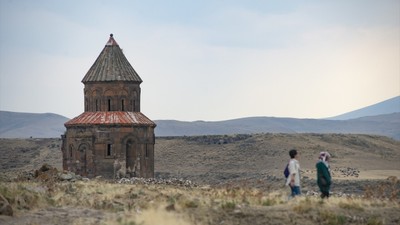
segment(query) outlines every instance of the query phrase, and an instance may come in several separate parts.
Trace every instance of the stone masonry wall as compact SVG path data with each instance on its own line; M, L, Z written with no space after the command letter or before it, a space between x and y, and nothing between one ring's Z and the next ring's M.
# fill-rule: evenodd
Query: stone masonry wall
M154 177L154 146L155 142L154 133L154 128L145 126L114 126L94 125L92 126L67 127L66 135L63 135L63 143L62 147L63 157L63 169L72 171L83 176L92 177L100 175L106 178L121 177L140 177L149 178Z
M123 111L140 112L140 97L141 91L139 83L125 82L116 82L108 83L100 82L98 83L89 83L85 84L84 93L85 111Z

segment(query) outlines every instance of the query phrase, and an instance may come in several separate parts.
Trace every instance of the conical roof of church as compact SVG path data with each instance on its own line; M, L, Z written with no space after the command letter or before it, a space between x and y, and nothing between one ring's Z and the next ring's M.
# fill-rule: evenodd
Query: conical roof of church
M112 34L110 34L110 37L104 48L94 63L84 77L82 81L83 83L90 82L101 82L116 81L143 82L139 76L126 58L122 51L122 50L114 39Z

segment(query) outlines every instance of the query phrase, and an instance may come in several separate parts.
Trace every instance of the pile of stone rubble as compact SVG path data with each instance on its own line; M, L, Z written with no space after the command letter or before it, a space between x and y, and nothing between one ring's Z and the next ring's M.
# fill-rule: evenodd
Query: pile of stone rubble
M336 168L335 167L334 172L336 172L340 173L341 176L348 177L359 177L360 172L361 171L356 168L347 167L345 168Z
M118 180L117 179L117 183L122 184L140 184L151 185L155 184L160 185L169 185L183 187L195 187L199 186L195 183L189 180L173 178L166 179L160 178L141 178L134 177L130 178L122 178Z
M66 181L70 182L79 181L89 181L90 179L79 175L69 171L59 171L54 167L47 164L43 164L38 170L28 171L24 171L17 176L16 180L25 181L40 181L45 182ZM130 178L124 178L118 179L112 182L123 184L139 184L150 185L155 184L160 185L169 185L183 187L197 187L198 185L190 180L174 178L143 178L134 177ZM93 179L101 179L101 176L99 176Z
M38 170L26 171L24 171L19 174L18 175L16 179L18 180L29 181L29 180L36 181L45 181L43 182L52 181L69 181L86 180L90 180L87 178L85 178L72 172L68 171L59 171L54 167L51 166L47 164L43 164Z
M345 197L350 198L348 197L353 197L357 196L357 195L341 192L330 192L331 197L332 196L339 197ZM305 194L305 196L320 196L321 194L322 193L316 190L309 190L303 194Z

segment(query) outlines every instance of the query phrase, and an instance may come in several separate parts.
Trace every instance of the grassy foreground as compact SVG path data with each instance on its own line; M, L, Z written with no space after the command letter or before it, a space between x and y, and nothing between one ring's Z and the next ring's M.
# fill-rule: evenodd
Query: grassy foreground
M69 182L17 181L6 181L0 182L0 194L5 197L13 208L14 216L0 216L0 224L118 224L122 225L153 224L173 225L200 224L325 224L400 224L400 207L399 199L368 197L335 197L322 201L316 196L302 196L288 201L286 189L268 192L253 188L243 188L230 186L214 188L207 185L203 186L185 187L173 185L153 184L120 184L96 179L84 181Z

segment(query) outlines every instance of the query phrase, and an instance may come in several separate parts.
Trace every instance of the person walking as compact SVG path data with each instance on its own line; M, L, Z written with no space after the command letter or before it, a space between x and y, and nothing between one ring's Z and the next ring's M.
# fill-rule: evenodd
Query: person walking
M318 162L316 163L317 173L317 183L319 188L321 192L321 198L329 198L330 192L330 188L332 181L330 172L330 168L328 162L330 160L331 156L328 152L321 152L319 156Z
M288 166L289 174L286 181L286 185L290 186L291 192L291 196L294 197L301 194L300 181L300 165L298 159L299 161L299 154L296 149L293 149L289 151L290 160Z

